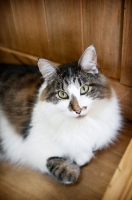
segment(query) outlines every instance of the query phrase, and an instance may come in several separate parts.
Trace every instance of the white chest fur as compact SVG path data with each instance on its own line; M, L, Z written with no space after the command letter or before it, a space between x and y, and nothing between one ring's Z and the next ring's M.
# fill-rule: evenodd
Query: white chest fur
M60 113L56 113L56 108L49 103L43 102L39 102L34 110L34 114L32 122L34 127L31 131L31 136L30 134L29 141L34 139L34 142L38 141L39 145L42 147L42 151L44 151L44 157L57 156L63 157L65 156L76 161L78 165L83 165L90 160L93 155L93 151L97 149L102 148L106 146L116 138L117 131L120 127L121 118L119 113L119 109L117 100L115 96L110 100L100 100L96 101L87 115L87 116L80 118L71 118L64 116Z
M93 152L94 150L102 148L106 146L116 138L117 131L120 127L121 121L120 112L117 100L114 94L110 100L99 100L94 102L92 109L88 112L87 116L80 118L70 118L66 116L59 112L56 112L56 107L48 103L39 101L36 105L33 112L32 121L32 127L29 136L24 140L16 133L13 128L2 113L1 122L2 126L1 133L2 138L6 151L6 158L8 158L13 162L19 162L23 164L27 164L42 171L43 172L47 172L46 163L48 158L54 156L67 157L75 161L79 166L83 165L90 160L93 156Z

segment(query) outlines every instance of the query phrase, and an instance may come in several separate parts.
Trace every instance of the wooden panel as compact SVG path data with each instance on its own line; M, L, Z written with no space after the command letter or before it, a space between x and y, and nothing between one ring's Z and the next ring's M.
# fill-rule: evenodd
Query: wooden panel
M130 86L132 86L132 2L131 0L127 0L125 1L124 18L123 35L123 41L122 52L122 56L121 73L121 83Z
M36 65L37 67L37 63L38 57L30 55L30 54L25 53L14 50L4 47L1 47L0 45L0 63L13 64L28 65ZM52 62L57 66L61 65L59 64L61 63Z
M19 37L19 46L17 49L30 54L38 56L44 56L49 59L48 39L47 32L47 27L45 14L45 10L44 1L42 0L38 1L34 0L26 1L28 0L19 1L15 0L11 0L12 4L12 8L14 16L15 26L16 24L17 33Z
M97 51L98 57L98 61L101 66L103 71L105 75L112 78L119 79L120 75L120 57L121 51L120 47L122 26L122 19L123 15L122 8L123 1L107 0L93 0L95 1L88 0L84 0L83 3L83 12L84 34L84 46L85 48L91 44L93 44L95 47Z
M121 82L115 81L111 79L111 81L110 79L111 84L117 93L118 98L121 106L123 118L124 117L127 119L132 120L132 88L121 84L119 83Z
M0 28L1 26L0 33L0 45L7 46L7 47L16 48L16 47L18 43L17 38L17 34L15 26L13 19L13 16L11 7L10 0L0 0Z
M132 198L132 152L132 139L131 141L117 169L111 181L107 190L106 191L102 200L106 200L110 199L117 200L131 200Z
M48 38L47 33L47 26L45 14L45 10L44 1L42 0L37 1L35 0L31 0L29 1L25 0L21 1L13 0L10 1L8 0L4 1L0 1L1 3L2 12L0 12L0 16L2 23L3 28L2 29L2 36L0 39L0 44L7 47L24 52L41 57L49 58Z
M68 1L62 0L45 0L46 5L46 9L48 28L49 33L50 49L50 56L51 60L62 63L78 60L80 56L82 51L81 32L81 14L80 1L78 0L66 0Z
M100 200L104 193L114 173L114 172L118 165L121 158L124 153L129 142L132 136L132 124L128 122L126 125L125 129L122 129L121 136L117 142L113 145L107 149L100 151L96 152L96 157L92 159L90 163L82 168L80 177L77 183L70 185L63 185L56 182L49 177L45 175L35 171L29 169L24 167L20 167L16 168L6 163L0 163L0 199L3 200L25 200L29 199L29 200L33 199L38 200L42 199L47 200ZM113 198L109 200L114 200Z
M125 94L127 95L123 95L125 96L121 98L120 101L122 108L123 117L124 116L126 116L124 117L130 120L132 120L132 89L131 89Z
M105 0L97 0L93 1L89 0L61 0L38 0L40 1L32 0L29 1L25 0L21 1L15 0L0 0L0 5L1 9L0 16L0 21L2 28L0 38L0 44L9 48L52 60L60 63L64 63L78 60L84 49L91 44L94 44L97 50L98 56L98 60L102 67L102 71L108 76L118 79L120 74L120 67L121 39L123 12L122 13L123 1Z
M37 57L27 54L14 50L8 49L10 48L0 47L0 63L13 64L28 65L37 65Z

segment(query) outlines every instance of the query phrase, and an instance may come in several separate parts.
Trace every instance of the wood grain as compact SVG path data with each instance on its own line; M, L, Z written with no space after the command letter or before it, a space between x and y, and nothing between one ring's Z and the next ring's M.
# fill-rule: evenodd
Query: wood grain
M0 63L16 64L25 65L37 65L37 63L38 57L25 53L19 51L13 50L5 47L1 47L0 45ZM59 64L61 63L52 62L57 66L61 65ZM42 58L46 59L45 57Z
M119 101L119 102L121 106L122 114L125 118L131 120L132 122L132 99L131 101L132 97L132 88L121 84L120 83L119 81L116 81L112 79L110 79L111 84L117 93L117 94Z
M81 55L82 50L81 29L81 13L80 0L67 0L69 1L61 0L62 1L56 0L45 0L46 10L47 20L49 35L50 55L50 59L57 62L64 63L73 61L78 60Z
M121 70L121 83L130 86L132 86L132 14L131 16L132 10L132 1L130 0L125 0L124 18L123 35L122 53L122 57Z
M127 93L126 91L126 95L123 95L125 96L121 98L120 101L122 108L123 117L124 115L125 117L126 118L132 121L132 87Z
M113 1L103 0L93 0L95 1L88 0L84 0L83 3L83 7L84 39L84 46L85 48L91 44L93 44L95 47L97 51L98 58L98 62L101 66L104 73L106 75L113 78L118 79L120 78L120 58L121 50L120 46L122 33L122 19L123 15L122 8L123 1L119 1L111 0Z
M2 45L9 48L27 53L41 57L46 57L48 60L49 56L49 52L47 26L46 18L45 13L45 8L44 1L42 0L37 1L33 0L28 1L24 0L23 1L11 0L1 1L0 2L1 13L0 11L0 21L2 29L1 28L0 45Z
M85 48L91 44L94 44L97 50L98 57L98 61L101 66L102 71L105 75L119 80L120 76L121 50L122 41L123 7L123 1L105 0L97 0L93 1L89 0L53 0L38 0L40 1L32 0L29 1L25 0L21 1L15 0L5 0L7 1L0 0L0 22L1 26L0 43L1 46L16 50L39 57L43 57L47 59L61 63L67 63L73 61L78 60ZM122 69L124 70L124 66L128 66L128 72L130 72L129 67L131 61L130 56L127 59L127 51L129 48L124 45L123 50ZM130 14L126 14L124 28L131 21ZM126 28L127 35L123 37L127 38L126 36L130 36L131 32ZM127 75L122 75L121 82L122 80L124 84L123 77ZM129 7L130 1L127 0ZM131 39L129 39L128 44L130 43ZM131 7L130 9L128 13L130 13Z
M0 28L1 26L0 33L0 45L6 46L10 48L14 48L15 49L18 43L17 38L17 34L15 26L13 19L13 15L11 7L11 3L10 0L5 0L7 1L1 0L0 1Z
M131 200L132 198L132 152L132 139L125 153L122 158L120 163L117 168L115 173L106 191L102 200L106 200L111 199L116 200L120 199L121 200Z
M77 183L72 185L63 185L56 182L49 177L45 175L25 167L17 167L5 162L0 163L0 200L26 200L30 199L37 200L43 200L41 199L51 200L55 199L56 200L86 200L90 199L95 200L100 200L104 193L113 175L115 170L117 167L122 156L125 151L128 144L132 136L132 123L127 122L124 129L122 130L121 135L116 143L110 147L104 150L97 152L95 158L91 160L89 164L81 168L81 175Z
M36 65L37 63L37 57L35 56L33 56L29 54L21 52L14 50L4 47L1 47L0 45L0 62L3 63L10 63L17 64Z

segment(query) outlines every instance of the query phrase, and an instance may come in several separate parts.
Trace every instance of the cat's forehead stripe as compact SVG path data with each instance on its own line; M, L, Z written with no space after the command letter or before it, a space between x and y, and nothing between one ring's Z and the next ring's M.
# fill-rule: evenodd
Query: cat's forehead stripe
M81 87L82 85L81 79L78 77L71 77L70 81L69 79L64 79L61 86L63 90L64 88L64 90L71 84L78 86L76 87Z
M81 80L79 77L78 79L77 79L80 86L82 85Z

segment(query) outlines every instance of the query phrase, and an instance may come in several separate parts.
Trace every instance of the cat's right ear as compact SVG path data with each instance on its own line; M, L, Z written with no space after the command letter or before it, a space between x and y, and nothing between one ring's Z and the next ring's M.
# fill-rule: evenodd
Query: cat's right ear
M92 45L88 47L84 52L78 62L78 66L83 70L86 72L94 74L97 74L98 73L97 62L97 58L96 51L93 45Z
M54 77L55 77L57 73L57 69L58 69L54 64L49 61L45 59L39 58L38 60L38 64L39 70L44 78L45 78L46 81L50 80Z

